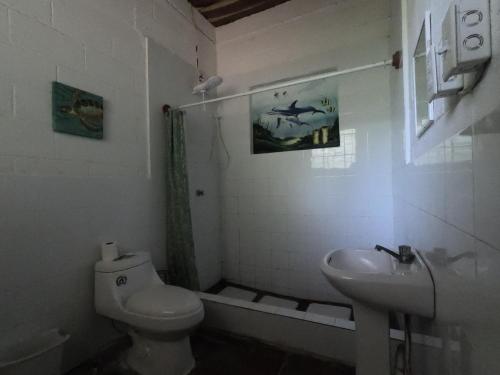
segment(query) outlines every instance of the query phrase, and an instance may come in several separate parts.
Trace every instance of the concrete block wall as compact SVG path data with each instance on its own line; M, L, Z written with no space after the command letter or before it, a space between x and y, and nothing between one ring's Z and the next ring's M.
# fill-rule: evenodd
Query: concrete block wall
M61 326L73 335L68 347L65 368L69 368L90 356L116 334L109 322L93 313L93 264L99 257L99 243L115 238L126 250L151 250L156 267L163 268L165 235L161 185L163 174L162 165L151 161L149 117L146 89L146 36L174 55L186 69L172 73L184 76L187 91L195 80L195 45L199 46L200 68L208 75L216 72L214 29L184 0L0 0L0 303L0 346L44 329ZM100 141L53 132L51 121L51 82L56 80L104 96L105 114L104 140ZM197 238L199 255L217 248L216 244ZM195 179L204 168L194 165L189 171ZM172 86L166 86L165 96L177 89ZM216 269L207 270L213 280ZM164 70L179 68L164 66ZM154 147L163 147L159 142Z

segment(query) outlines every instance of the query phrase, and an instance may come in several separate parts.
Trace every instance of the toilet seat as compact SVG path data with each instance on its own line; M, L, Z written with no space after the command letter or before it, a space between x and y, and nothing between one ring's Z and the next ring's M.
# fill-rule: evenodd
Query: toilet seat
M193 292L185 289L169 285L161 284L159 285L154 285L135 293L129 297L124 306L125 321L135 327L144 330L156 332L172 332L188 330L193 328L203 320L204 314L203 305L199 297Z
M181 316L190 313L199 309L201 302L197 295L191 291L179 287L168 285L155 285L134 294L126 301L125 307L129 311L143 315L158 317L172 317Z

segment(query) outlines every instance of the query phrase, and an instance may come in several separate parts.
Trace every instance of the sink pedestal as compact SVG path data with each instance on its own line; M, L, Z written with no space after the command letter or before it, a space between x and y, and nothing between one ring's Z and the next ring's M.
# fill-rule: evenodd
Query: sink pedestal
M321 264L321 270L333 286L342 293L353 300L354 313L356 324L356 375L390 375L390 349L389 310L428 318L433 318L435 314L435 287L430 271L417 251L412 263L403 263L391 255L373 250L349 249L339 249L328 253Z
M353 305L356 328L356 375L390 375L390 344L389 319L387 311L378 310L353 300Z

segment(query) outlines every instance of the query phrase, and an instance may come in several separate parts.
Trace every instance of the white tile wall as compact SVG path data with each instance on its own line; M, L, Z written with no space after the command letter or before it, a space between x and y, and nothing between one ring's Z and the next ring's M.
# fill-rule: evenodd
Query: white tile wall
M66 1L62 0L0 0L0 258L0 347L15 338L28 336L34 331L57 327L68 330L72 335L65 362L65 370L90 356L116 334L107 320L95 315L93 303L93 265L99 256L100 241L115 239L127 250L151 250L156 267L164 267L165 216L162 190L163 160L152 161L152 174L148 177L148 148L156 157L162 148L161 135L148 145L145 36L156 38L158 48L170 49L166 63L159 66L153 79L162 83L161 103L179 104L177 100L192 100L189 92L195 78L193 57L196 43L202 44L201 69L212 75L216 68L214 39L206 38L214 33L207 24L195 25L181 10L191 7L183 0L174 2L145 0ZM51 83L54 79L105 96L105 139L101 141L54 133L51 127ZM201 156L189 161L194 186L206 188L207 195L203 203L193 202L195 214L210 218L210 227L197 220L195 232L202 284L207 285L219 278L220 266L217 256L218 247L217 200L215 177L206 178L215 168ZM188 147L198 148L194 130L200 118L193 117L188 125ZM160 105L151 106L151 114L161 118ZM174 79L176 84L164 84ZM151 121L151 126L161 126Z
M404 111L398 99L402 97L402 72L392 74L391 96L394 100L392 113L394 162L393 180L394 184L394 229L396 243L405 242L421 250L430 265L436 285L437 316L433 322L414 320L414 327L417 331L430 332L443 338L443 347L439 358L415 350L414 374L497 374L500 366L497 354L499 350L500 319L497 313L500 307L499 293L500 275L498 268L500 257L500 238L498 234L500 219L498 163L500 159L500 113L497 99L490 100L499 87L498 48L500 44L498 2L492 1L492 26L495 55L482 81L471 94L457 100L443 100L439 103L440 117L413 150L417 156L408 164L404 163L403 137ZM432 10L436 26L449 1L415 1L410 4L411 27L410 40L418 38L417 25L426 8ZM396 37L400 31L399 1L393 1L393 33ZM394 50L401 47L400 38L394 37L392 41Z
M320 260L329 249L344 247L373 247L377 242L392 246L392 200L390 122L388 70L383 68L339 79L341 148L258 155L251 155L248 99L226 101L219 108L222 118L222 130L230 155L229 165L223 163L225 157L221 150L223 215L224 275L229 280L251 286L300 297L345 301L345 297L330 287L319 271ZM254 85L328 69L353 67L387 58L388 1L320 3L313 13L294 14L301 6L301 1L291 1L265 12L217 29L219 72L225 79L223 93L242 91ZM379 44L377 53L360 57L357 46ZM335 37L341 33L346 34L346 26L355 40Z
M496 122L500 117L497 112L483 122L468 128L464 132L446 140L408 166L399 165L395 170L395 235L397 241L411 244L423 252L430 265L436 284L437 319L431 326L425 321L422 329L429 330L447 339L459 339L463 348L459 354L464 358L459 370L467 373L495 374L498 370L498 362L495 354L498 349L496 335L500 329L500 320L493 314L500 307L500 300L496 298L498 281L497 263L500 259L500 242L496 234L499 222L497 202L498 190L494 188L498 157L493 150L499 148ZM454 349L445 347L447 356L443 356L441 365L448 374L456 373ZM427 367L422 368L422 374L428 374L434 363L424 362ZM445 208L434 207L439 201ZM473 345L473 350L466 350L467 345ZM446 188L440 189L438 184L444 184ZM489 127L494 120L494 128ZM463 332L456 338L457 332Z

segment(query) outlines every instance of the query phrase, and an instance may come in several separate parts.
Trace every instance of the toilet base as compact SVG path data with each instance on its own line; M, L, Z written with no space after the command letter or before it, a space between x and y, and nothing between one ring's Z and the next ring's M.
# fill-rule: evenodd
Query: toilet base
M137 332L128 332L132 338L133 345L127 353L126 360L127 364L135 371L142 375L187 375L195 366L195 362L192 353L188 335L178 340L172 341L166 341L154 340L136 333Z

